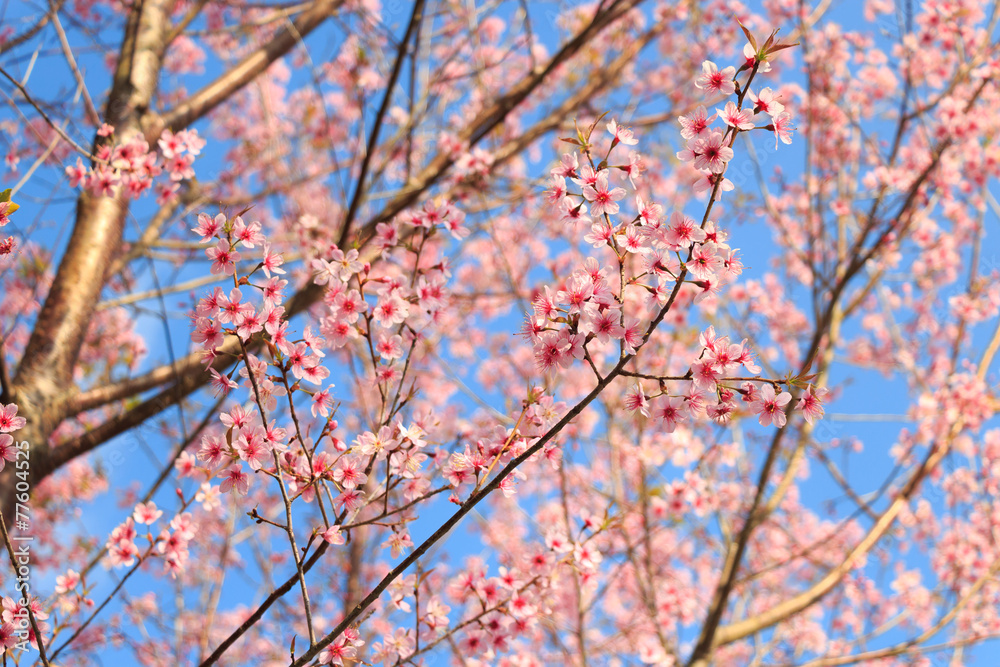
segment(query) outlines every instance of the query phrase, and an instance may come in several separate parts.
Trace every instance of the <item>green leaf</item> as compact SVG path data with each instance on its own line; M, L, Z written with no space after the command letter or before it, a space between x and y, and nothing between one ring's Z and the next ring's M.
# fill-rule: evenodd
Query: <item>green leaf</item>
M7 215L14 213L19 207L19 205L11 201L12 189L8 188L0 192L0 203L5 202L9 202L10 204L7 211Z

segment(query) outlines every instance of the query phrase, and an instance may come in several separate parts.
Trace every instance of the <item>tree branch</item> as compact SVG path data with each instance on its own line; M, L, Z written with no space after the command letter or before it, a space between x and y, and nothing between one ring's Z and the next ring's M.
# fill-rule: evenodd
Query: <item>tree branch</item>
M317 0L293 21L291 26L282 29L263 46L247 56L236 65L174 108L162 114L155 125L174 131L184 129L213 110L267 69L275 61L289 52L305 37L336 12L345 0Z

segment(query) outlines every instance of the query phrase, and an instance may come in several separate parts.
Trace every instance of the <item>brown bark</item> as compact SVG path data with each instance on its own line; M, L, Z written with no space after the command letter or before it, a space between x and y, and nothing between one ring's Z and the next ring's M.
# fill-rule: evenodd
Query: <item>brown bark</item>
M63 407L74 391L73 372L82 344L104 284L106 271L120 247L128 202L118 197L94 196L83 191L78 198L74 228L12 384L11 397L28 423L17 436L32 444L32 480L35 485L55 469L47 445L51 433L63 418ZM164 41L174 0L145 0L130 17L126 26L118 64L104 114L105 122L115 126L117 135L126 140L140 130L142 114L146 111L157 87L164 49ZM95 139L95 150L101 140Z

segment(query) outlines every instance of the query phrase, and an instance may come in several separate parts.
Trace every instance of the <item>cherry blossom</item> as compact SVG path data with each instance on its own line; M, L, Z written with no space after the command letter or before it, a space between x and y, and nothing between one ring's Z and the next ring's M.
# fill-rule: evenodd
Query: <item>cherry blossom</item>
M584 186L583 195L590 204L590 214L596 216L617 214L621 208L616 202L626 197L626 191L620 187L609 188L607 173L599 173L594 184Z
M89 1L26 14L0 34L2 57L29 68L0 124L8 182L0 194L0 221L13 235L0 244L0 491L10 543L31 536L30 589L3 601L0 646L13 665L46 651L49 664L90 664L105 653L134 664L426 664L511 665L635 663L668 665L865 663L960 662L990 655L985 639L1000 632L994 564L1000 478L996 348L1000 293L991 193L1000 174L997 44L985 3L929 0L907 11L906 31L878 27L895 19L893 2L866 0L846 25L830 3L639 3L621 0L558 7L540 31L532 4L385 6L370 0L297 7L287 20L264 7ZM44 84L87 79L72 97ZM21 583L19 564L0 576Z
M764 384L750 406L751 410L759 415L759 421L762 426L773 424L779 427L785 426L786 418L783 408L791 399L791 394L784 392L776 395L773 385Z
M736 73L736 68L731 66L727 67L720 71L715 63L706 60L702 65L702 73L695 82L695 86L710 93L716 93L725 96L732 95L735 91L735 85L733 79Z

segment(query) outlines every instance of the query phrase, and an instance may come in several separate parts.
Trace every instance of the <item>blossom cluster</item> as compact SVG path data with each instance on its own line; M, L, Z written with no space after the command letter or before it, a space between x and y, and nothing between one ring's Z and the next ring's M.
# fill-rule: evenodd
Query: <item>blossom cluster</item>
M371 265L360 261L358 249L351 249L345 252L334 246L326 253L329 259L319 258L313 260L314 283L325 286L324 301L330 312L320 320L320 330L329 342L331 349L338 349L355 340L369 339L378 358L376 381L384 386L400 380L401 371L397 362L404 358L406 349L414 345L419 332L442 315L448 300L446 285L450 272L447 263L443 261L417 269L418 276L412 282L400 274L377 276L371 274ZM448 201L428 201L419 209L403 212L394 222L377 224L373 245L384 253L403 243L402 237L417 234L423 239L430 238L439 228L459 240L468 234L462 212Z
M353 515L370 501L364 490L372 466L383 460L389 476L401 480L400 492L405 501L414 501L429 490L429 483L419 472L427 461L425 433L418 423L405 424L388 409L389 388L397 386L396 401L418 334L437 318L446 305L447 265L443 262L416 268L413 281L398 275L373 275L369 264L361 261L357 248L345 251L331 243L322 257L311 259L313 282L325 289L319 336L306 327L300 339L292 339L284 309L283 257L272 251L257 222L246 222L239 216L200 214L195 231L204 243L215 242L205 250L214 274L232 277L234 286L227 291L218 287L200 300L195 311L193 340L202 346L209 365L223 354L234 354L243 362L237 371L256 406L233 405L219 416L226 432L204 434L196 458L185 452L177 463L183 475L200 471L223 480L217 488L206 482L195 499L207 507L216 504L219 493L249 494L253 472L278 477L288 484L289 497L312 503L323 484L332 485L338 494L330 498L337 509ZM335 435L333 386L309 389L304 385L321 385L330 373L322 358L356 341L370 352L373 382L379 389L386 418L378 428L360 434L351 445ZM429 202L377 227L374 246L387 253L417 234L419 248L440 229L459 239L464 235L461 211L446 202ZM293 394L309 394L312 416L327 419L318 438L309 437L296 420ZM412 543L404 527L393 531L386 542L394 558ZM281 428L266 413L278 410L277 398L286 396L293 423ZM238 387L234 371L226 376L210 366L214 386L225 393ZM318 535L329 544L343 544L346 538L338 523L321 527ZM228 335L239 340L239 351L222 351ZM244 273L240 268L251 252L256 266ZM258 356L250 349L263 344L269 359ZM259 300L246 296L247 288L259 295Z
M536 363L545 372L584 359L591 341L620 343L622 355L634 353L645 337L647 317L626 312L630 293L646 300L648 315L667 305L673 292L686 282L697 287L696 302L712 295L742 272L738 251L726 244L727 234L709 219L700 224L678 210L665 220L662 207L634 192L634 210L622 216L618 202L627 196L625 185L613 185L610 180L614 172L625 172L631 184L635 176L631 166L637 163L633 151L629 165L609 166L610 155L616 146L637 144L632 132L611 121L606 128L613 138L608 156L595 166L589 152L564 154L560 165L553 170L550 200L557 204L565 219L590 223L590 231L584 239L595 248L611 248L621 270L614 272L601 266L596 258L588 258L583 267L574 271L556 293L547 287L533 302L534 311L525 328L534 343ZM579 192L569 192L566 187L566 178L580 188Z
M681 134L689 143L677 156L703 174L694 189L713 193L701 223L676 210L667 219L660 204L644 199L636 184L643 160L631 149L626 164L614 149L638 145L635 134L612 119L605 127L612 140L606 153L595 155L594 125L575 139L565 139L581 148L565 154L551 173L549 200L567 223L591 225L585 240L597 249L608 248L614 253L617 271L590 257L554 291L547 287L536 296L523 332L533 341L536 365L545 373L586 361L601 378L594 348L617 344L619 358L635 355L651 333L655 314L668 311L685 284L695 287L694 303L712 296L742 273L743 266L737 250L728 246L728 234L709 218L720 193L733 188L724 175L734 155L732 148L737 133L756 129L771 130L785 144L791 141L788 125L790 115L769 87L756 94L749 87L755 73L769 69L766 60L757 60L755 50L748 44L747 62L739 71L752 70L741 89L736 67L721 69L707 60L695 85L710 95L736 96L710 117L702 105L689 116L680 116ZM648 396L640 381L625 395L624 404L629 411L654 418L668 434L680 423L701 414L725 424L739 408L738 395L763 425L784 426L791 393L779 390L786 382L762 379L746 340L738 344L717 337L712 326L700 337L701 351L685 375L671 378L625 373L658 382L659 391ZM797 404L810 420L822 414L821 394L808 389ZM623 212L623 202L631 189L635 207ZM769 124L758 128L754 119L760 113L770 118ZM740 378L735 375L742 366L751 376ZM723 120L721 129L711 127L717 118ZM645 302L645 312L636 306L637 301ZM746 98L753 106L743 107Z
M137 504L131 516L113 530L106 545L108 563L112 566L132 566L138 557L141 561L154 552L163 559L164 571L175 577L185 568L190 556L188 546L197 533L197 526L191 513L182 511L176 515L154 536L152 526L163 516L163 512L151 501ZM149 545L148 549L144 554L140 552L136 540L139 536L138 526L148 525L145 537ZM64 582L63 588L71 588L75 578L71 578L68 583Z
M44 636L52 629L47 620L49 616L41 601L33 596L29 601L20 597L16 598L4 596L2 600L2 612L0 612L0 648L7 650L19 645L21 641L16 633L18 627L27 616L27 607L29 607L38 629ZM27 627L29 644L38 651L38 639L34 627ZM27 606L21 603L27 601Z
M181 181L194 178L193 162L206 144L195 129L188 129L175 133L165 130L157 142L158 151L152 149L142 134L136 133L125 141L115 142L114 128L104 123L98 131L99 137L104 137L108 140L97 148L93 165L85 166L80 158L65 170L72 188L81 186L95 196L114 196L120 194L133 199L153 187L155 179L165 171L169 177L168 181L158 186L158 203L162 203L174 197Z
M473 484L477 487L494 471L504 466L513 459L524 453L536 436L545 432L565 413L566 405L545 394L542 388L536 387L530 392L516 428L508 430L498 427L484 437L477 438L474 445L466 444L463 450L453 452L442 469L442 473L455 492L452 496L452 502L458 502L458 492L464 485ZM512 474L506 476L500 481L499 488L506 498L514 495L517 481L527 478L522 471L515 469ZM541 451L541 456L545 458L554 469L558 469L561 461L561 452L554 442L548 442Z

